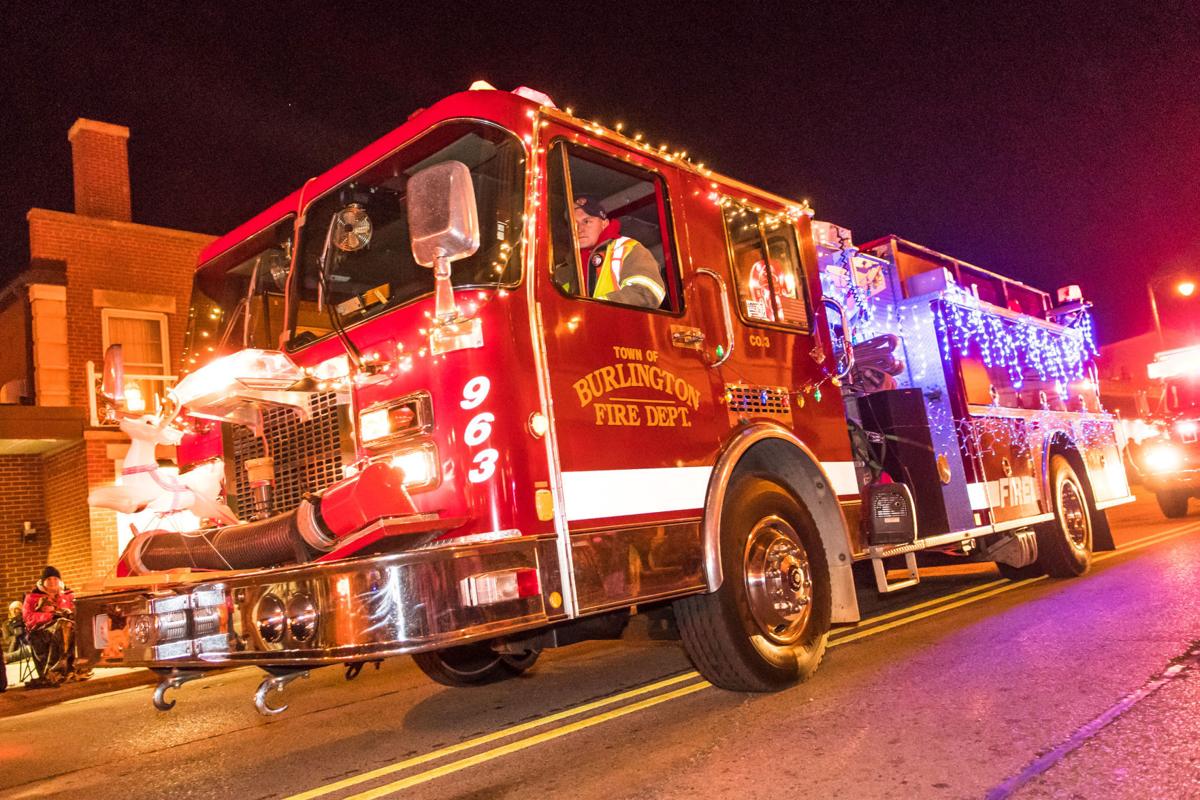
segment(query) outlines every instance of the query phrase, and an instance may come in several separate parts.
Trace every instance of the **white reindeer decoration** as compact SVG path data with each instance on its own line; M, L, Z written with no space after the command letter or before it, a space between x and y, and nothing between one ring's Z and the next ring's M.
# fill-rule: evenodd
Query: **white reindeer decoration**
M220 462L205 463L177 478L158 467L155 453L157 444L178 445L182 438L182 432L170 424L173 415L122 416L119 428L131 438L131 444L122 464L120 485L98 487L89 492L88 501L91 506L108 508L127 514L148 510L165 516L187 509L198 517L216 520L226 524L235 524L238 520L229 507L218 501L224 475Z

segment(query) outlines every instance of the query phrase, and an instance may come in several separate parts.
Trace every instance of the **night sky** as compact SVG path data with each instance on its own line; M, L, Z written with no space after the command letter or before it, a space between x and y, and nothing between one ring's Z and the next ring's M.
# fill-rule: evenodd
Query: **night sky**
M184 14L137 13L133 3L87 12L46 2L6 11L1 29L0 273L6 281L29 262L24 214L31 207L72 210L69 125L82 116L129 126L134 221L219 235L404 121L410 112L483 78L504 89L529 84L585 117L643 132L654 145L665 141L722 172L787 196L810 199L818 217L852 227L859 242L890 232L1047 289L1075 282L1096 302L1102 341L1149 330L1146 279L1187 272L1200 279L1200 4L1189 2L1059 5L827 3L738 4L657 7L653 4L441 4L443 19L432 23L400 9L413 4L326 3L322 14L290 17L284 6L253 16L197 1ZM1163 318L1179 328L1198 324L1200 298L1173 302L1163 288Z

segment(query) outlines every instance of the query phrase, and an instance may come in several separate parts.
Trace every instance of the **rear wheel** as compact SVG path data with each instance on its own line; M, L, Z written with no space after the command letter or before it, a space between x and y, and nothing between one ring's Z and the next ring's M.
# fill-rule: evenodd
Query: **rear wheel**
M731 486L722 516L720 548L724 583L715 593L683 598L675 603L675 616L685 648L696 669L715 686L738 691L772 691L806 679L815 672L824 654L831 615L831 585L825 552L811 517L788 491L772 480L746 475Z
M1072 577L1084 574L1090 567L1092 552L1092 530L1091 515L1086 492L1081 480L1068 460L1063 455L1052 455L1049 466L1050 486L1055 516L1055 520L1039 527L1037 531L1038 551L1039 555L1037 563L1049 576L1059 578Z
M532 667L540 655L540 650L530 650L518 655L496 653L486 644L471 644L430 652L413 654L412 658L419 668L431 679L446 686L462 687L492 683L519 675Z
M1188 512L1188 505L1189 497L1187 493L1179 491L1166 491L1164 492L1156 493L1156 499L1161 510L1164 515L1169 518L1180 518L1186 516Z

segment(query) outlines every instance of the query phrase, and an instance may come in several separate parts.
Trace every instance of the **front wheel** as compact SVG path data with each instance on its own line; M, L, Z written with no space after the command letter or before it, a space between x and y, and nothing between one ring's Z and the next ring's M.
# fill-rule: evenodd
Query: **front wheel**
M1093 541L1091 515L1086 492L1080 479L1068 460L1063 455L1055 455L1050 458L1049 471L1051 495L1055 517L1053 521L1040 526L1037 530L1038 551L1039 555L1037 563L1050 577L1061 578L1073 577L1084 574L1090 567Z
M1189 498L1188 493L1176 490L1156 493L1156 499L1163 514L1168 518L1181 518L1187 515Z
M717 592L679 599L674 607L680 635L690 659L701 674L714 685L736 691L773 691L806 679L814 673L823 657L831 618L831 583L825 552L812 518L788 490L768 479L746 475L731 486L722 515L720 544L723 582Z
M496 653L486 644L473 644L449 648L443 650L413 654L412 658L419 668L431 679L446 686L461 687L488 684L516 676L530 669L538 659L541 650L530 650L518 655Z

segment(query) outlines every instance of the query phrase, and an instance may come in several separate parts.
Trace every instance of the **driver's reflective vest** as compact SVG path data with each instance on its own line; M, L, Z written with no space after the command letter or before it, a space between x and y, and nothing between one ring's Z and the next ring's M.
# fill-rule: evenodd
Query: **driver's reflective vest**
M628 237L618 237L603 245L605 253L597 275L591 297L601 299L622 287L620 276L621 265L625 258L634 247L638 245L637 241ZM594 263L596 253L589 260Z

